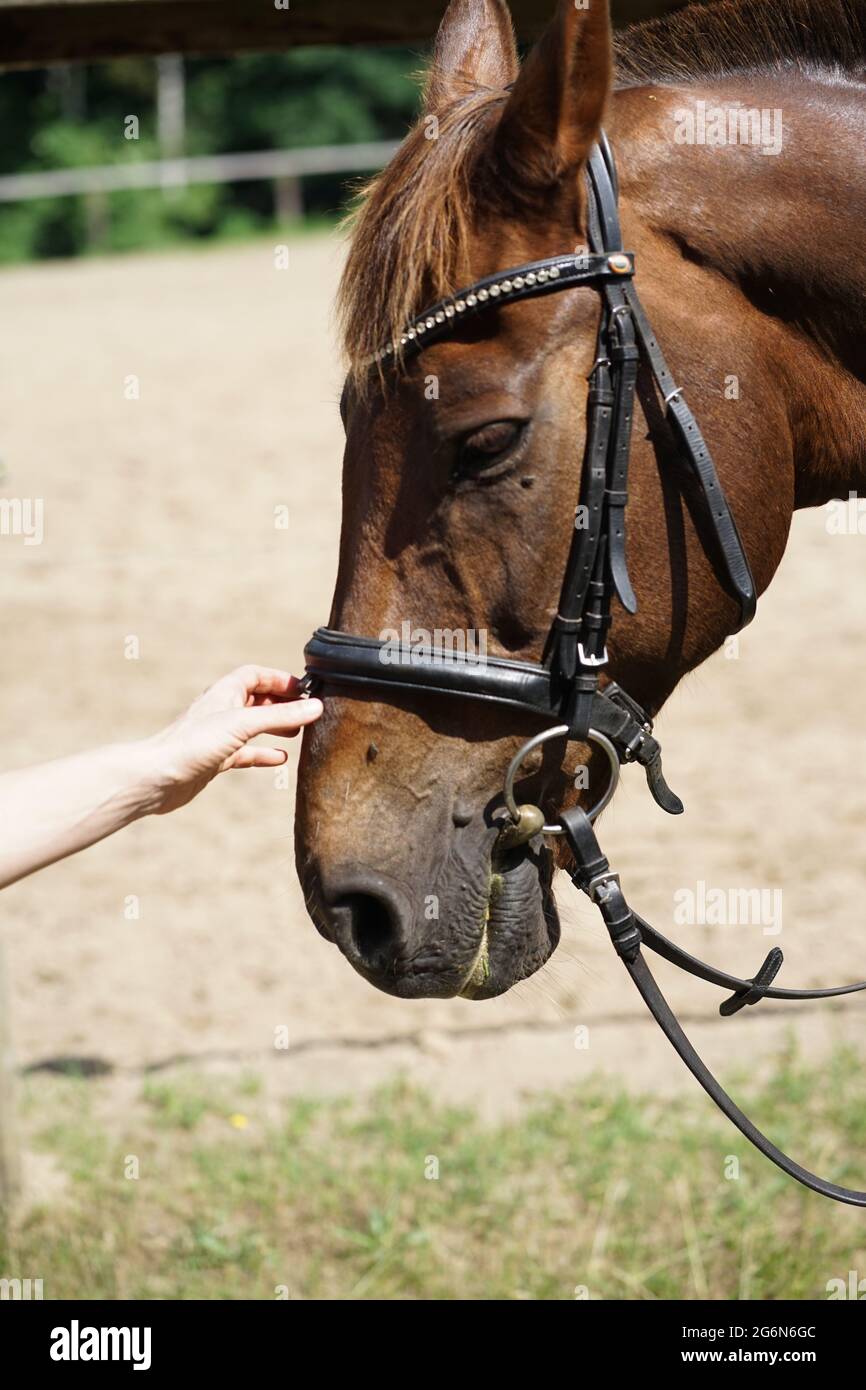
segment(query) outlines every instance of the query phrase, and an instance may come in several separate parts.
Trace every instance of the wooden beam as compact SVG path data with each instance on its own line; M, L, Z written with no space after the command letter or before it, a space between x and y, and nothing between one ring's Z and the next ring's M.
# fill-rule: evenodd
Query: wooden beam
M360 44L427 46L446 8L446 0L307 0L285 0L286 8L276 8L280 0L0 0L0 67L36 67L61 62L89 62L112 57L166 53L201 54L230 54L245 51L284 50L301 45ZM553 14L553 0L512 0L511 9L522 40L534 39ZM615 21L623 23L680 8L686 0L612 0Z

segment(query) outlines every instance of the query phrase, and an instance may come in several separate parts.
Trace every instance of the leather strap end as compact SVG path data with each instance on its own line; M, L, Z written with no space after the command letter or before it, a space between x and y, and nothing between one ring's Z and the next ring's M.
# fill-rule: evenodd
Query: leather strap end
M646 764L645 770L649 789L656 803L667 813L671 815L682 815L685 810L684 803L669 787L663 775L661 754L660 750L651 761Z
M735 993L720 1005L719 1012L722 1017L731 1017L748 1005L755 1005L763 999L767 990L777 975L783 963L783 952L776 946L770 951L757 975L752 980L750 989Z

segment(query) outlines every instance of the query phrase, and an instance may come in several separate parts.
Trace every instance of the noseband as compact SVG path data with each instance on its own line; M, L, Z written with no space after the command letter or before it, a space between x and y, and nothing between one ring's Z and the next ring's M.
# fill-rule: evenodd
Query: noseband
M827 1197L866 1207L866 1193L842 1187L810 1173L776 1147L735 1104L698 1056L658 987L641 950L644 946L696 977L732 993L719 1009L724 1018L764 999L816 1000L866 989L866 982L822 990L786 990L772 985L784 958L774 947L753 979L743 980L696 959L649 925L628 906L618 878L600 849L592 824L614 793L622 763L637 762L644 768L653 798L669 814L681 814L684 806L663 780L660 747L646 712L611 680L601 687L614 596L629 614L638 609L626 562L626 513L630 449L637 373L642 358L653 374L675 442L697 485L703 544L721 582L739 607L738 631L755 617L757 594L749 563L706 443L666 363L634 288L634 256L623 250L619 220L617 175L611 147L603 133L589 161L587 185L589 252L534 262L487 278L425 311L376 356L379 367L402 363L459 331L465 322L498 306L584 287L596 288L601 300L596 356L589 380L586 434L577 516L555 616L539 664L428 648L394 651L391 643L322 628L306 647L307 690L321 684L373 690L386 702L406 691L475 700L520 709L545 718L552 726L523 745L507 769L504 793L506 817L500 829L499 849L506 854L541 834L564 836L574 859L572 880L599 908L615 948L656 1021L689 1069L722 1111L763 1154L803 1185ZM589 812L574 806L549 825L538 807L517 804L514 787L524 760L539 746L553 740L575 740L598 747L609 760L611 776L601 801Z

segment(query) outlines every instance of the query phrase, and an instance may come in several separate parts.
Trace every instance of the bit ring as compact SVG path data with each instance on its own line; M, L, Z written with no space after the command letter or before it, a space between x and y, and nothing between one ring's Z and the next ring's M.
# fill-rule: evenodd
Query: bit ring
M520 817L514 790L514 786L520 767L530 752L554 739L567 737L570 732L569 726L561 725L544 731L527 741L512 758L506 773L504 785L504 797L505 805L513 821L518 824ZM610 764L611 776L608 787L597 803L586 815L592 823L610 802L618 784L620 773L620 761L615 747L607 736L595 730L590 729L584 741L598 746L604 751ZM565 833L561 825L551 825L545 824L540 832L548 835L561 836Z

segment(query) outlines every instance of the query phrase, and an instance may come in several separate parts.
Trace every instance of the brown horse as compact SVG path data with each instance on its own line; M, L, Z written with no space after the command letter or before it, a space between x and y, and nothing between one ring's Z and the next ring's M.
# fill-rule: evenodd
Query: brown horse
M342 541L330 626L375 637L403 627L485 633L490 654L537 661L556 609L574 516L600 300L590 288L492 310L385 379L368 362L424 306L487 274L587 245L585 165L603 122L617 155L625 246L636 253L641 299L712 450L760 590L767 588L784 552L793 510L849 494L866 476L866 244L866 117L863 104L866 0L724 0L626 31L613 51L607 0L562 1L548 30L521 68L503 0L451 0L437 39L422 116L394 160L369 189L359 215L341 293L350 370L342 405L346 434ZM556 946L560 930L551 889L554 855L535 844L503 857L494 816L511 754L541 726L520 712L409 692L395 704L327 689L325 715L304 739L296 830L298 866L312 920L369 982L395 995L492 997L541 967ZM627 558L640 608L616 614L610 640L610 675L654 714L683 677L718 648L735 623L735 606L719 584L658 397L645 377L632 442ZM571 777L546 759L527 790L550 813L575 799Z

